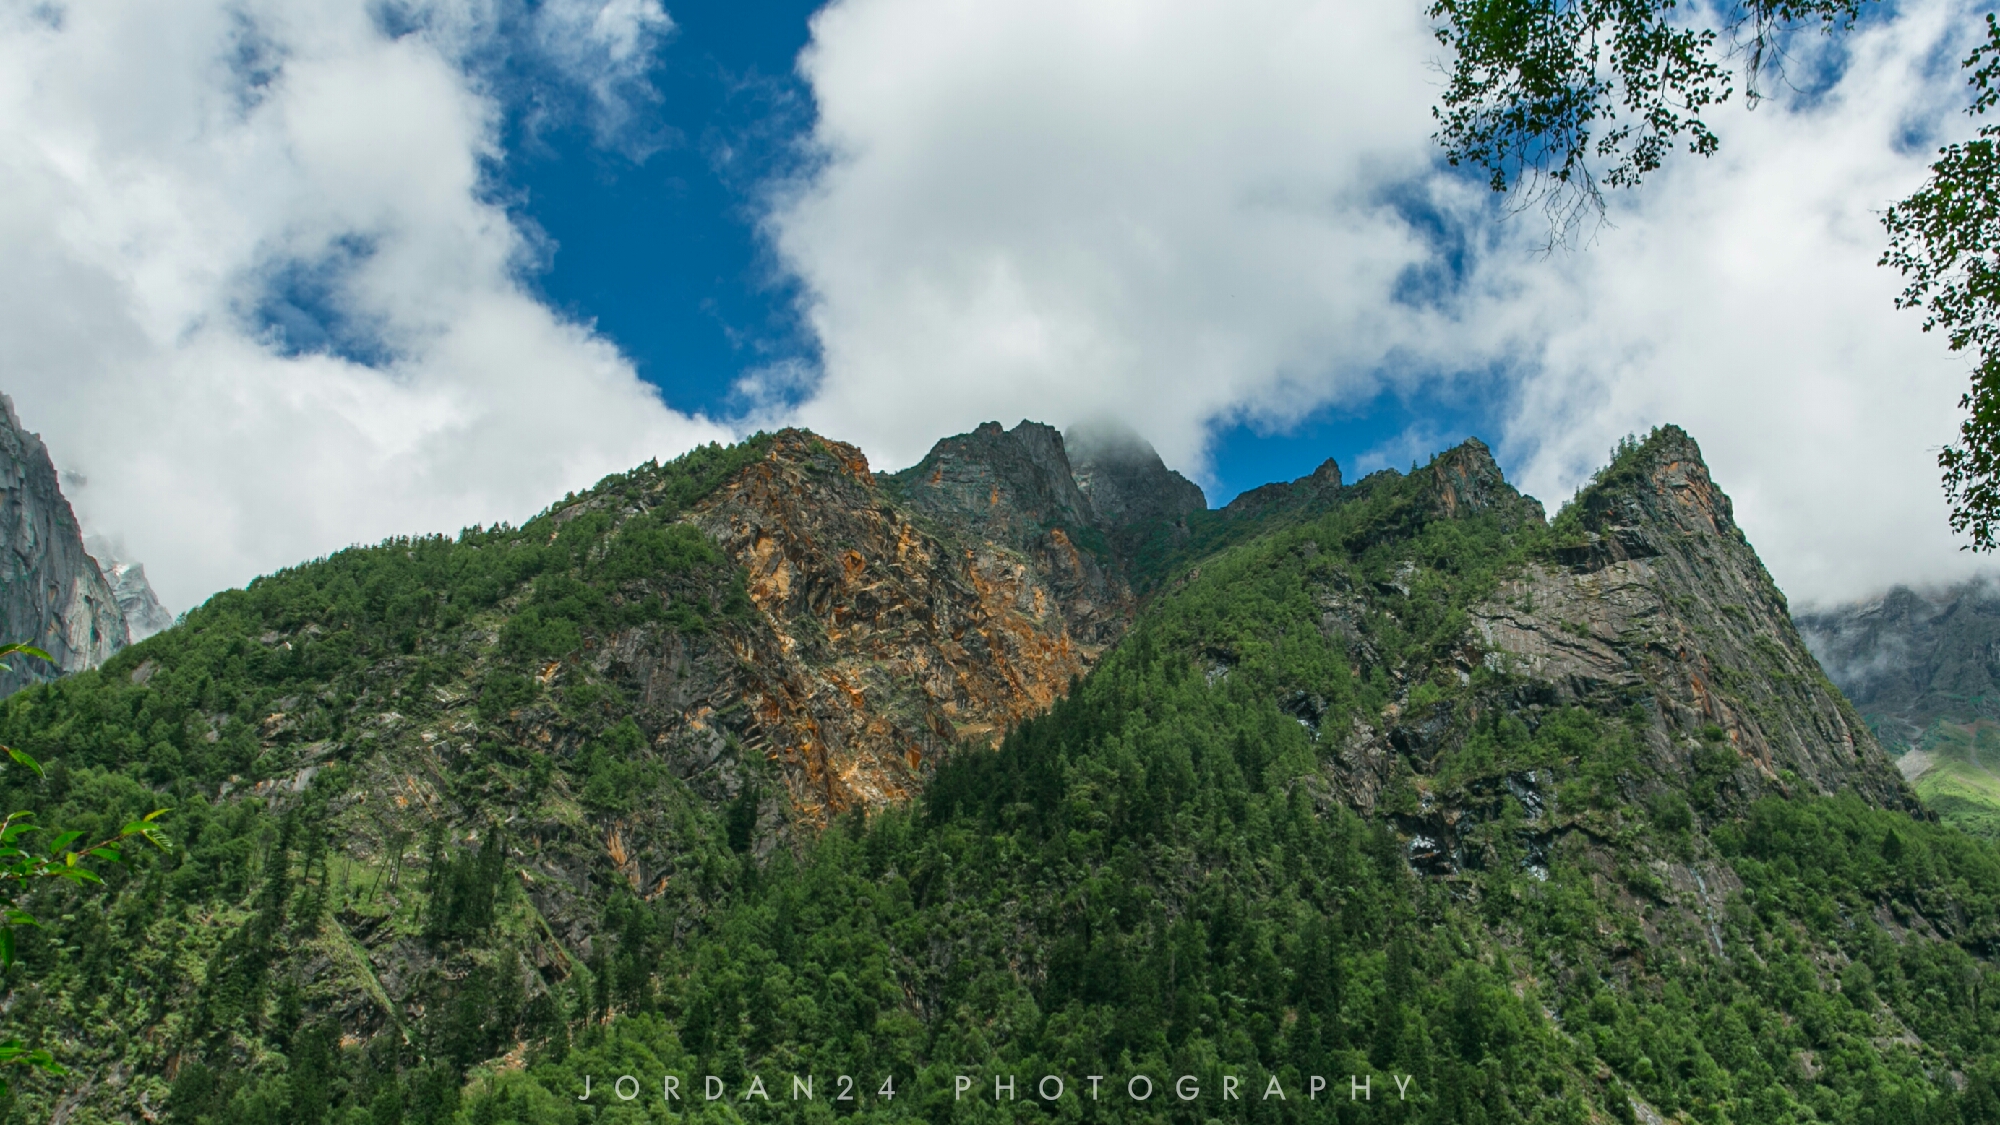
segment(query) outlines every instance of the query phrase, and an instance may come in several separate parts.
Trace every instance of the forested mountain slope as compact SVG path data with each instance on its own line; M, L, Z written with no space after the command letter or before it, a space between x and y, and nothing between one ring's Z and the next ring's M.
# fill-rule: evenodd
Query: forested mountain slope
M1108 533L1033 456L942 472L938 482L1039 479L1018 494L1068 502L983 527L922 500L839 444L792 432L616 477L524 526L350 551L226 594L105 666L0 704L0 736L57 763L43 786L8 773L6 800L76 825L167 804L180 849L113 871L108 899L46 902L12 977L5 1019L73 1064L71 1079L26 1078L13 1115L27 1121L498 1123L784 1118L1453 1121L2000 1121L2000 855L1925 818L1880 748L1812 661L1688 437L1670 427L1624 450L1550 527L1474 441L1409 476L1317 474L1250 513L1160 511ZM1108 650L1076 634L1112 604L1137 614ZM815 1076L815 1098L793 1101L792 1076Z

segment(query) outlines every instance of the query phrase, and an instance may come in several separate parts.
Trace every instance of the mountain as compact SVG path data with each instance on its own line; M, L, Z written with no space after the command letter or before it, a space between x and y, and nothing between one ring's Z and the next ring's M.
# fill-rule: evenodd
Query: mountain
M1926 593L1898 585L1882 597L1797 615L1798 627L1816 656L1898 760L1899 767L1928 806L1962 828L2000 838L2000 783L1994 741L2000 720L2000 591L1982 580Z
M0 540L7 548L0 570L0 637L37 646L53 657L55 668L33 659L11 660L11 670L0 674L0 696L65 673L95 666L129 643L128 629L114 590L84 546L80 529L44 443L22 426L10 398L0 394L0 529Z
M2000 1120L2000 849L1929 818L1857 713L1818 669L1689 436L1669 426L1630 444L1551 522L1472 440L1418 468L1344 483L1333 465L1232 511L1201 508L1157 459L1028 423L945 438L912 470L876 475L852 446L792 430L615 475L526 523L346 550L222 594L102 665L0 702L0 737L50 762L46 782L0 773L7 800L50 823L96 825L165 805L178 847L110 868L102 891L48 890L5 978L8 1033L56 1045L70 1077L21 1076L13 1118L36 1121L527 1123L715 1118L1202 1120L1960 1122Z
M90 536L85 539L85 549L98 564L126 621L130 639L137 642L173 626L175 616L161 604L146 575L143 565L123 557L123 552L112 543L100 537Z
M1842 687L1889 747L1900 749L1916 745L1934 722L1943 719L1965 722L1981 719L2000 720L2000 590L1981 580L1925 594L1901 585L1881 597L1798 615L1797 626L1834 681Z

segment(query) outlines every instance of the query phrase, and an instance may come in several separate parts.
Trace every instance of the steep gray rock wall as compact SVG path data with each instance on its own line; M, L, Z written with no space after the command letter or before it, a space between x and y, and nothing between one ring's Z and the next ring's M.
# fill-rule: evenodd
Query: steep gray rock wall
M1018 547L1048 528L1084 529L1093 526L1097 519L1091 503L1075 482L1063 437L1052 426L1024 420L1009 432L995 422L986 422L971 432L941 439L919 464L888 477L902 497L914 507L954 527Z
M42 439L23 428L9 397L0 394L0 399L0 522L0 638L7 642L25 641L50 653L58 668L30 659L12 661L12 671L0 675L0 696L30 684L94 666L129 643L128 628L114 590L84 546L79 524L60 489L56 471Z
M1496 597L1473 611L1475 631L1508 670L1545 685L1548 703L1642 701L1655 717L1649 737L1658 758L1692 774L1704 768L1702 754L1727 750L1742 767L1738 779L1787 791L1796 786L1818 794L1851 789L1882 805L1916 808L1916 802L1867 725L1827 679L1793 625L1785 600L1736 524L1730 500L1713 481L1693 439L1670 425L1621 457L1558 519L1556 557L1502 583ZM1491 484L1469 478L1455 484L1460 505L1483 493L1501 495L1496 477Z
M1074 478L1063 435L1048 425L1024 420L1010 431L991 421L969 433L941 439L918 465L882 478L887 490L976 552L997 547L1018 553L1063 613L1071 636L1094 651L1122 636L1136 603L1107 553L1096 510Z

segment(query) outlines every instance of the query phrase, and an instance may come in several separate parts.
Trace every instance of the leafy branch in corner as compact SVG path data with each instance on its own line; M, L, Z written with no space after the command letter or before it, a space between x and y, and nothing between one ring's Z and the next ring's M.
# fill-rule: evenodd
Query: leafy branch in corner
M139 839L167 851L171 847L156 822L167 811L161 808L125 825L116 833L82 847L73 846L86 835L78 831L63 832L51 839L45 852L26 847L25 836L41 830L31 811L17 811L0 818L0 969L11 969L15 963L15 926L39 926L39 922L19 903L32 887L46 880L64 880L79 886L102 883L102 878L88 865L92 862L126 862L121 848ZM67 1072L47 1049L29 1046L19 1038L0 1040L0 1067L22 1063L59 1076ZM0 657L28 656L55 663L47 653L21 642L0 647ZM29 754L11 746L0 746L10 759L41 777L45 775L40 763ZM5 1077L0 1075L0 1095L9 1089ZM0 672L10 669L0 662Z
M1494 192L1512 192L1518 209L1540 205L1550 222L1549 247L1568 243L1605 211L1604 190L1639 186L1678 147L1704 157L1718 151L1719 138L1703 116L1736 94L1724 54L1742 58L1745 98L1758 101L1760 79L1782 62L1784 42L1791 32L1814 25L1830 33L1852 27L1866 0L1735 0L1711 8L1675 0L1432 0L1427 9L1437 41L1451 53L1447 86L1433 114L1448 164L1481 169Z
M1971 537L1970 549L1987 553L2000 547L2000 361L2000 225L2000 159L1995 150L2000 124L1983 123L1974 139L1941 147L1928 184L1883 215L1891 244L1879 263L1898 269L1908 280L1897 307L1925 309L1924 331L1943 329L1949 349L1977 355L1970 387L1961 398L1960 442L1941 450L1938 461L1951 507L1952 530ZM1976 95L1966 112L1981 117L2000 102L2000 21L1986 15L1987 39L1963 62Z

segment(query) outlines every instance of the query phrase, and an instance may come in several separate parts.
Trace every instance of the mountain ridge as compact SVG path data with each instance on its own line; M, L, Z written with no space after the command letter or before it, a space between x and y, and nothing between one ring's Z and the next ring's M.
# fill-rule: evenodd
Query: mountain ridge
M46 786L0 774L11 801L69 825L169 802L180 849L112 871L106 913L50 901L51 932L25 934L8 1010L27 1035L62 1039L80 1083L25 1082L17 1112L105 1121L145 1104L171 1122L559 1123L614 1119L578 1104L584 1076L719 1074L736 1090L754 1073L889 1074L909 1099L862 1099L867 1117L951 1119L957 1070L1196 1073L1214 1090L1225 1062L1255 1077L1398 1072L1416 1082L1409 1113L1472 1121L1479 1105L1551 1121L1568 1104L1600 1119L1793 1120L1758 1107L1974 1108L1993 1091L1996 999L2000 982L2000 857L1924 817L1879 746L1807 654L1692 440L1671 426L1628 445L1551 524L1473 440L1417 468L1337 485L1337 465L1236 511L1193 509L1177 485L1108 524L1052 429L1027 423L947 438L911 471L876 475L853 446L792 430L615 475L523 524L347 550L220 595L102 666L0 702L0 737L52 763ZM1853 1060L1849 1072L1803 1067L1813 1051Z

